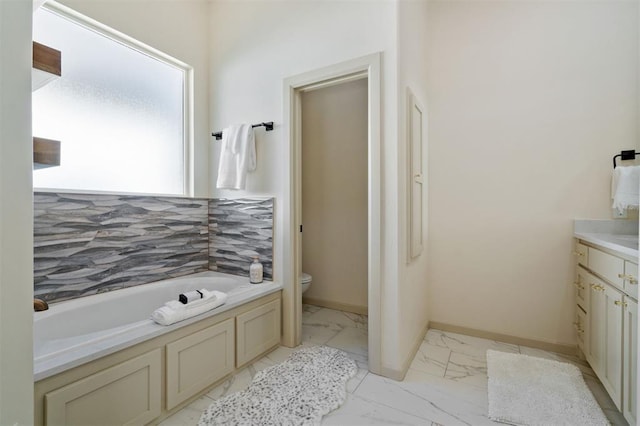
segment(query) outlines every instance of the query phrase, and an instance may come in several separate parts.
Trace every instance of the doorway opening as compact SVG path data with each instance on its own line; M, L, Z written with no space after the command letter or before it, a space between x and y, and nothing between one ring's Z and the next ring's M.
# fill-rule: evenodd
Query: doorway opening
M328 92L338 95L345 89L359 90L364 89L366 93L365 129L366 137L360 152L363 165L361 172L361 212L353 216L365 221L361 228L367 236L362 236L361 256L357 256L362 267L355 268L356 275L359 271L365 278L355 297L333 307L343 310L366 312L368 370L379 374L381 369L381 357L380 248L381 223L380 219L381 201L380 158L380 77L381 55L378 53L289 78L285 80L285 147L289 153L289 168L285 170L283 206L283 305L283 344L294 347L302 341L302 287L299 281L303 271L303 227L305 215L303 208L303 199L307 197L307 209L309 209L308 196L315 196L311 191L303 196L304 178L308 183L309 176L303 176L303 162L308 168L314 154L304 150L303 143L303 105L306 95L324 89L333 89ZM306 299L322 302L328 302L322 291L313 291L314 279ZM324 281L327 275L322 270L317 279ZM309 267L313 262L305 262L305 267ZM345 147L333 146L339 151ZM344 151L333 154L345 155ZM318 286L322 285L321 281L317 281ZM367 303L362 303L363 296ZM305 238L312 239L305 234Z

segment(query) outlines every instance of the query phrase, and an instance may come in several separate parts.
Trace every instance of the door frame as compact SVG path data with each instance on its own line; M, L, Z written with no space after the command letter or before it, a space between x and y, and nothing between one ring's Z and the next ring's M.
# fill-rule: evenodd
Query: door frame
M284 104L283 123L284 146L283 151L288 157L287 166L283 171L283 249L282 253L283 275L283 344L292 347L301 344L302 294L297 278L300 273L300 252L301 242L299 229L301 224L301 145L302 141L301 122L301 97L303 92L331 86L355 80L366 78L368 82L368 283L368 350L369 370L380 375L381 369L382 314L381 295L381 193L382 189L381 170L381 77L382 52L369 55L286 78L283 83L283 100Z

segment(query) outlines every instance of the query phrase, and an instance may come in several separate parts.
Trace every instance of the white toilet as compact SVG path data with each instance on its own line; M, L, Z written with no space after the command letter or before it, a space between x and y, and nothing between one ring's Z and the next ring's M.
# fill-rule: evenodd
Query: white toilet
M299 277L300 283L302 287L302 293L305 293L309 288L311 284L312 280L312 276L308 274L303 272Z

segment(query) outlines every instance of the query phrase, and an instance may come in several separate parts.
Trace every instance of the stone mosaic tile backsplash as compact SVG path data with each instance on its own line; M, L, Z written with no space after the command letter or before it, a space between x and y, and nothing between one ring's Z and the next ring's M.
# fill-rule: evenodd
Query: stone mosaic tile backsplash
M137 285L208 270L211 260L209 255L212 242L209 235L212 200L170 197L88 194L44 193L34 193L34 296L49 301L59 301ZM247 233L245 244L241 243L243 230L234 247L225 246L227 251L239 250L235 255L225 252L225 260L217 269L224 272L246 275L243 264L233 265L234 261L245 263L244 252L250 248L255 235ZM267 209L261 200L236 200L232 205L238 208L240 217L246 217L246 208L254 202L262 209ZM261 220L273 217L272 211L264 211ZM273 249L264 250L264 240L257 249L269 254ZM235 215L228 209L227 216ZM239 227L246 230L247 223ZM267 262L271 266L271 255ZM269 236L269 245L273 239Z
M209 233L210 237L209 256L209 269L237 275L248 276L250 264L253 260L253 256L257 256L263 265L263 279L271 280L273 276L272 264L273 254L273 225L274 199L269 197L264 199L214 199L209 202Z

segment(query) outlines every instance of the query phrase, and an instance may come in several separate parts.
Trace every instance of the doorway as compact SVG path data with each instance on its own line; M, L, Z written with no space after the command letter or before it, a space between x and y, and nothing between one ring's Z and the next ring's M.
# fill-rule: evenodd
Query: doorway
M300 234L301 243L297 246L299 267L310 280L308 288L303 287L303 304L357 314L367 315L367 247L367 96L368 80L363 78L313 90L303 91L301 99L302 150L301 173L301 219L304 231Z
M284 172L283 227L283 344L296 347L301 341L302 307L302 292L298 277L302 274L302 227L303 223L302 200L302 98L304 93L342 84L364 80L367 88L367 99L366 184L366 270L366 292L368 320L368 357L369 371L380 374L381 368L381 325L380 241L381 229L380 212L381 208L380 137L380 102L381 82L380 78L381 54L378 53L285 79L284 113L285 147L289 154L289 167Z

